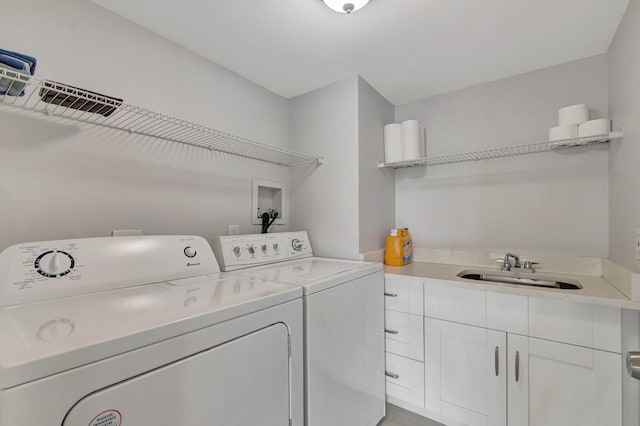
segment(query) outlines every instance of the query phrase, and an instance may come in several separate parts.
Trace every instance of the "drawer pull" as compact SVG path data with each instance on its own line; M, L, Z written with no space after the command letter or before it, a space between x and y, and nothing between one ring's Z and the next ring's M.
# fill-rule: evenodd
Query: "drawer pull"
M494 356L494 360L495 376L497 377L499 374L499 349L497 345L495 348Z
M518 382L519 382L520 362L520 358L519 351L516 351L515 360L515 381Z
M399 333L397 330L385 329L385 333L390 334L391 334L395 335Z
M384 296L389 297L398 297L398 294L393 293L389 293L385 292L384 295Z
M399 375L392 373L387 371L386 373L385 371L385 374L386 376L391 378L394 379L399 379Z

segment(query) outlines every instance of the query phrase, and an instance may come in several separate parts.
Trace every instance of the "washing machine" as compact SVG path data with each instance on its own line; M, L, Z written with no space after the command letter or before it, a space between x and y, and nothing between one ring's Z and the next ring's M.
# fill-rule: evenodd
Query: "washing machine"
M303 425L303 336L301 288L281 283L220 272L207 240L191 236L125 237L81 239L19 244L0 252L0 426L258 426Z
M296 285L303 289L305 345L305 418L307 426L375 426L385 416L384 291L384 277L382 264L315 257L306 231L281 233L217 237L212 244L222 269L250 279L260 279Z

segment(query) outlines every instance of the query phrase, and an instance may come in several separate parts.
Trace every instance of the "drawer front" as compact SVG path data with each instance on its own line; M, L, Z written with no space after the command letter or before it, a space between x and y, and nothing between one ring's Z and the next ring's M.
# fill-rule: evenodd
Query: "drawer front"
M424 407L424 364L420 362L396 355L388 353L386 355L386 392L388 396L397 398L416 406Z
M487 308L487 328L523 335L528 335L528 297L524 296L487 292L486 296Z
M619 353L621 352L621 309L617 308L556 300L544 299L529 297L529 335L533 337Z
M416 315L423 315L423 283L422 279L402 277L387 274L385 277L385 308L389 310L408 313Z
M485 291L462 288L451 285L446 281L426 279L424 286L424 296L425 316L433 318L481 327L486 327L486 295Z
M402 356L419 361L424 361L424 345L423 318L422 316L388 310L385 311L385 323L386 351L393 354Z

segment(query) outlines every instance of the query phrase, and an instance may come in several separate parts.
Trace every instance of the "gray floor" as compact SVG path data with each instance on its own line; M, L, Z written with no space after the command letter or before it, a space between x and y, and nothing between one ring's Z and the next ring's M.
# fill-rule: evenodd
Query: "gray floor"
M387 417L377 426L443 426L440 424L395 406L387 403Z

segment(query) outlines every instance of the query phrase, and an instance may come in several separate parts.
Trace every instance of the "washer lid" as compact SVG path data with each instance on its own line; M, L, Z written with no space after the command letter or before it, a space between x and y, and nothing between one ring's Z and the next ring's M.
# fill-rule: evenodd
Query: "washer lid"
M0 390L119 354L179 335L292 300L302 296L300 288L284 284L223 273L160 283L0 308Z
M253 278L280 282L303 286L304 294L311 294L375 272L382 271L382 264L375 263L313 257L301 260L281 263L273 265L242 270L237 272Z

